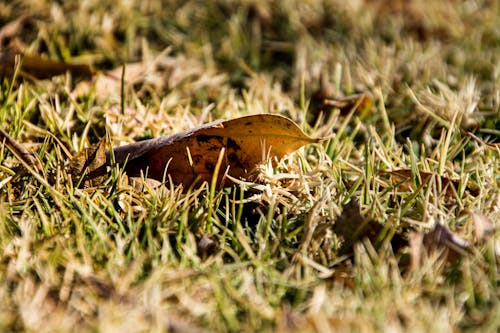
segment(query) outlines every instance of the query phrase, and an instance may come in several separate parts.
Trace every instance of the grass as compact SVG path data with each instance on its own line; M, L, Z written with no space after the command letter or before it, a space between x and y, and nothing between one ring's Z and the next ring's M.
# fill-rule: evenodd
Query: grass
M318 1L153 1L92 1L69 3L16 0L0 4L0 26L27 15L14 34L0 37L2 48L14 46L55 60L90 63L100 71L90 79L67 74L40 81L14 72L2 77L0 93L0 127L39 158L41 169L24 164L3 145L0 149L0 331L168 331L179 332L224 331L496 332L500 324L498 231L481 237L476 212L497 228L500 215L500 158L498 144L500 123L500 5L495 1ZM308 145L274 165L263 163L253 177L222 190L209 183L190 190L131 179L115 167L101 184L81 187L68 170L69 158L108 135L113 146L184 130L215 119L226 119L254 113L276 113L290 117L312 136L330 136L326 142ZM458 253L428 239L438 222L471 245ZM322 106L322 98L339 99L357 93L370 94L373 105L343 109Z

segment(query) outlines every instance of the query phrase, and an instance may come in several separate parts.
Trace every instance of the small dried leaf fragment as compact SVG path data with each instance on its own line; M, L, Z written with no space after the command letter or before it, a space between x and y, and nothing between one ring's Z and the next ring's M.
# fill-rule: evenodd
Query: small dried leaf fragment
M452 262L460 255L464 254L468 249L470 245L468 242L451 232L448 228L439 223L437 223L431 231L425 233L419 232L411 232L409 235L409 242L411 257L411 269L415 270L420 267L422 258L424 253L430 253L438 251L446 251L446 257L448 261Z
M369 114L373 108L374 104L374 100L371 94L367 93L360 93L338 98L333 98L333 88L328 83L322 83L320 89L313 94L311 98L311 103L309 113L310 118L309 121L312 124L316 122L321 113L326 116L334 109L338 109L341 115L346 116L351 112L355 110L358 115L362 118Z
M459 180L450 178L446 176L441 176L435 173L428 172L422 171L417 171L419 172L415 175L418 179L420 184L425 184L429 183L432 178L436 179L440 182L441 186L441 190L448 196L452 196L458 191L456 190L459 186L460 182ZM396 183L398 189L405 191L410 191L413 187L413 178L414 176L411 169L400 169L386 172L390 175L392 181ZM469 182L467 185L467 189L469 193L475 196L479 194L476 188L473 183Z
M8 149L22 162L24 162L23 168L27 167L28 170L30 166L34 171L45 176L45 171L40 160L27 150L22 144L18 142L14 139L6 132L0 128L0 143L4 142Z
M401 183L397 186L405 190L409 190L412 188L413 178L412 170L408 169L401 169L395 170L389 172L392 179L396 182ZM458 184L458 180L453 180L445 176L440 176L434 173L421 171L418 171L418 174L416 175L422 183L427 183L433 177L438 177L440 178L443 189L447 189L449 185L455 186L453 185Z
M147 177L162 181L166 174L170 176L174 184L182 184L189 187L195 180L204 181L211 181L221 148L226 149L220 170L222 174L227 170L230 175L236 178L244 177L260 163L268 157L279 159L306 144L321 141L307 135L292 121L285 117L277 115L262 114L247 116L225 121L216 121L179 133L160 138L142 141L112 149L116 163L125 164L125 170L129 176L138 176L147 172ZM112 163L108 152L107 164Z
M1 129L0 130L0 141L5 140L6 146L16 155L22 160L33 167L36 170L40 169L41 167L38 160L21 144L12 138L8 133Z
M445 247L450 249L458 253L464 251L469 247L469 243L453 233L447 228L440 223L436 223L435 227L429 232L424 235L423 241L425 246L430 249L433 248L441 248Z
M79 177L84 176L86 180L94 180L95 183L99 181L99 177L104 175L106 164L106 160L107 156L106 153L107 137L105 136L94 146L83 150L72 159L69 164L69 172L76 181Z
M365 216L361 212L361 208L357 200L353 199L343 207L341 214L335 222L333 230L343 241L342 247L340 253L346 253L351 251L354 244L364 238L368 238L374 242L384 227L376 221Z
M486 148L495 152L500 152L500 143L489 143L484 141L471 132L468 132L467 135L481 145L485 146Z
M197 251L199 256L204 259L215 253L219 245L219 242L215 236L213 235L203 234L197 243Z
M366 93L360 93L336 99L326 99L323 101L324 105L337 108L341 111L342 114L348 114L351 110L355 109L359 110L362 115L372 109L374 102L373 98L370 94Z

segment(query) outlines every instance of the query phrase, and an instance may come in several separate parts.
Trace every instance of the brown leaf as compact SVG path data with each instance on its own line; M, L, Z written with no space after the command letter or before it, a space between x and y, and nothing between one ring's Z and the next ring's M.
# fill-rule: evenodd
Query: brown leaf
M467 135L480 144L491 150L495 152L500 152L500 143L489 143L484 141L471 132L467 132Z
M419 171L417 176L421 184L425 184L429 183L432 178L438 179L441 184L441 190L448 196L453 196L457 192L456 190L459 186L460 181L455 179L450 178L446 176L441 176L435 173ZM413 178L412 170L408 169L400 169L398 170L393 170L387 172L396 184L399 189L405 191L410 191L413 187L413 183L412 176ZM473 184L469 183L467 187L468 192L474 196L478 195L478 192Z
M368 239L377 246L382 245L386 240L390 241L392 247L396 251L406 244L400 234L394 234L390 232L386 232L384 225L373 219L362 214L360 205L357 199L353 199L342 208L342 212L338 217L332 229L342 242L340 253L343 254L351 252L355 243L359 242L366 238Z
M371 110L374 104L374 101L372 96L366 93L360 93L336 99L326 99L323 101L324 105L337 108L345 115L349 113L352 109L356 108L362 114Z
M6 145L12 153L16 155L22 160L26 163L31 166L36 170L39 170L41 167L38 160L21 144L12 138L8 133L1 129L0 130L0 141L5 140Z
M45 171L39 159L38 159L25 148L22 144L18 142L14 139L6 132L0 128L0 142L4 142L8 149L21 161L25 163L24 167L31 167L35 171L45 176Z
M453 233L446 227L439 223L437 223L431 231L425 233L417 232L411 232L409 235L409 242L411 258L411 270L415 270L420 267L423 253L430 253L438 251L445 251L446 258L450 262L455 261L459 255L465 254L469 247L469 243Z
M374 220L364 216L361 212L361 208L357 200L353 199L343 207L341 214L335 222L333 229L336 235L342 239L342 247L340 253L346 253L351 251L354 244L366 237L373 241L378 237L383 228L381 224Z
M211 255L215 253L219 245L219 242L217 238L213 235L203 234L197 243L197 251L199 256L203 259L205 259Z
M292 121L283 116L262 114L243 117L225 121L217 121L197 127L187 131L155 139L138 142L113 149L113 153L116 163L125 164L125 170L129 176L138 176L147 171L147 177L162 181L166 174L170 176L174 184L183 184L188 188L195 180L204 181L211 181L220 152L224 147L224 154L220 170L222 175L228 168L228 174L237 178L244 177L260 163L268 157L280 159L284 155L292 152L305 144L318 142L321 140L309 137ZM108 152L107 164L111 165L111 159Z
M72 159L69 164L69 172L75 181L80 177L83 175L85 180L92 180L95 182L99 182L99 177L104 175L106 164L106 153L107 137L105 136L97 144L92 147L85 149Z
M396 252L408 244L399 231L395 230L393 226L389 224L384 224L369 216L364 215L358 200L354 198L342 208L342 212L337 218L333 227L333 230L342 243L339 253L344 254L351 253L355 244L367 239L378 248L387 245L389 242L394 252Z
M435 227L428 233L424 234L423 241L424 245L429 249L438 249L443 247L448 248L457 253L461 253L469 247L469 243L453 233L446 227L440 223L436 223Z
M21 63L21 67L20 74L27 77L41 79L49 78L69 72L74 76L79 76L90 77L95 71L91 66L83 64L71 64L63 62L51 60L42 56L27 54L13 48L8 48L0 50L0 75L12 75L14 72L19 60Z
M331 110L335 108L339 110L341 115L346 116L352 111L356 110L357 113L362 117L366 116L373 108L374 104L374 98L368 93L362 93L336 98L333 97L333 87L322 77L319 89L312 94L309 111L309 123L313 124L317 122L323 112L323 116L327 116Z
M404 190L409 190L413 187L413 183L412 178L413 177L412 170L408 169L400 169L394 170L388 172L394 181L400 183L398 186ZM434 173L421 171L418 171L418 175L419 179L423 184L429 182L432 177L438 177L441 179L441 183L444 189L450 185L458 185L458 180L453 180L445 176L440 176Z

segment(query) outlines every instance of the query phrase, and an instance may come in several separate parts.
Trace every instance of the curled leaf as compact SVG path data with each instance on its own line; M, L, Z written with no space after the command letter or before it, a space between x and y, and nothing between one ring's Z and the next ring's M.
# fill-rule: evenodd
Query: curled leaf
M22 160L35 169L39 171L43 169L40 164L40 162L36 159L34 155L29 152L22 144L18 142L14 139L6 132L0 128L0 141L5 141L7 147L17 156Z

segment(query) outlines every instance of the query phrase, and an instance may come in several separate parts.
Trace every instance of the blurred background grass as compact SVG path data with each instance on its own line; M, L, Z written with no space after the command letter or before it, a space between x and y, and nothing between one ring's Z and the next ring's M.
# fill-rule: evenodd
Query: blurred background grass
M266 75L285 92L299 101L302 86L305 90L305 97L339 97L357 92L375 92L384 100L389 117L406 136L418 137L428 115L420 111L408 92L410 88L420 100L421 94L446 95L440 82L455 92L462 90L469 77L476 78L473 82L482 97L473 101L485 114L468 115L498 133L498 99L500 39L498 5L496 1L400 1L396 0L360 1L250 1L106 1L84 1L75 3L51 1L12 1L1 5L0 22L4 24L17 17L27 16L18 34L1 42L5 45L15 44L38 54L45 54L52 59L90 63L103 70L114 68L130 62L150 61L160 52L168 50L170 55L199 60L206 69L227 75L227 86L237 89L248 88L248 78L257 73ZM215 101L223 92L192 89L193 103L201 104ZM164 92L156 88L155 93L161 96ZM174 88L166 84L162 87L167 90Z

